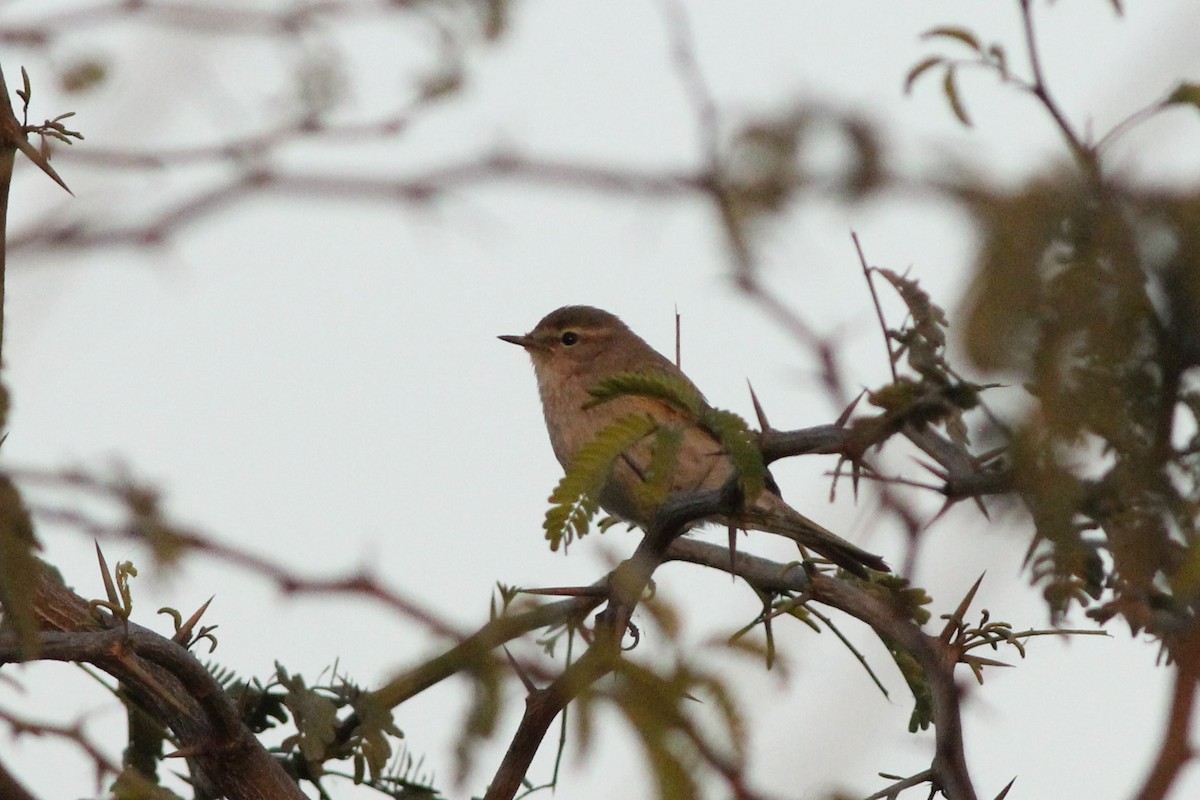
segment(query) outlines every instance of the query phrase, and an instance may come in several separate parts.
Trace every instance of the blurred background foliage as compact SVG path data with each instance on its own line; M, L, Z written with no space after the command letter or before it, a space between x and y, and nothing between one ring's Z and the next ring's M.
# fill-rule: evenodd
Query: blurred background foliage
M932 470L947 501L998 497L1021 502L1033 519L1028 571L1056 621L1077 605L1101 625L1119 618L1133 630L1149 632L1195 683L1200 587L1200 188L1165 188L1112 168L1106 156L1113 146L1157 114L1200 112L1200 84L1184 81L1099 135L1076 128L1055 100L1041 69L1034 15L1052 10L1028 0L1012 2L1024 37L1019 45L989 42L988 32L947 25L925 33L929 53L911 66L904 87L917 92L936 84L950 113L964 126L977 125L977 109L961 75L982 69L1010 91L1028 95L1060 135L1065 157L1008 186L965 170L919 180L893 169L886 133L859 114L801 101L720 124L700 75L677 39L675 57L696 112L703 162L687 170L599 168L540 158L505 147L397 177L313 170L311 152L386 145L429 108L468 89L471 50L504 37L513 8L507 2L335 3L240 9L159 2L113 3L30 14L0 28L0 43L46 60L66 96L100 90L111 78L107 58L83 54L46 56L60 38L99 25L133 22L288 38L297 45L292 84L273 123L219 142L164 149L135 144L121 150L89 150L85 139L71 164L119 176L149 168L217 167L219 178L159 196L138 213L64 212L59 207L28 215L9 239L10 250L50 252L129 243L159 245L181 229L263 191L294 197L383 198L423 206L447 191L504 177L635 195L692 196L713 206L738 286L773 307L761 278L756 249L805 197L817 194L853 204L906 192L954 205L977 231L965 302L948 315L911 275L862 265L900 294L908 316L899 326L882 323L893 368L891 381L871 390L872 409L847 418L855 436L841 452L857 469L871 470L867 453L901 434L935 425L958 459ZM244 710L264 730L291 714L298 730L277 747L297 776L317 782L328 759L353 759L353 779L398 797L430 796L434 790L411 756L387 769L400 730L362 688L338 676L314 689L281 666L267 685L222 680L256 702ZM685 710L694 692L711 696L733 759L743 757L745 721L719 679L681 658L672 671L655 674L630 661L604 691L581 693L581 731L587 739L597 697L612 701L640 736L665 797L693 797L698 790L688 764L702 760L742 790L740 771L712 754L714 746ZM366 122L336 119L352 81L351 59L322 43L321 26L360 14L371 19L402 15L427 45L403 102ZM35 549L22 498L8 475L0 485L0 595L8 627L31 636L29 558ZM476 653L458 665L479 678L463 742L493 733L499 699L497 663ZM126 492L129 521L113 526L171 553L204 548ZM765 596L762 624L771 650L770 618L784 612L815 626L801 594ZM836 362L836 343L817 336L799 319L776 313L827 365ZM37 130L42 158L57 156L69 139L58 116ZM989 408L989 386L1023 388L1029 398L1003 413ZM919 722L931 718L920 669L910 664L904 673L917 698ZM337 732L342 708L372 720L349 743ZM832 365L822 376L829 395L849 406L851 399ZM957 332L966 365L949 363L946 327ZM811 154L832 144L841 155L832 166ZM650 613L670 632L670 611L659 607ZM924 620L921 599L905 612ZM964 638L963 606L953 629ZM1093 13L1121 13L1116 1Z

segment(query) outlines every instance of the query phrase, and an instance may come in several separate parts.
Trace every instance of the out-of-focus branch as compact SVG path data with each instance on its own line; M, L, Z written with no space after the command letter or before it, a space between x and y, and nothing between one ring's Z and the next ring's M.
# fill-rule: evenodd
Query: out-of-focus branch
M372 693L377 701L389 708L396 706L462 669L480 656L524 634L546 627L560 625L587 615L604 601L602 596L581 595L577 597L545 604L524 612L498 617L486 624L475 633L457 644L444 653L396 677Z
M8 770L3 764L0 764L0 796L8 800L36 800L38 799L25 788Z
M1171 704L1161 747L1146 782L1137 796L1137 800L1165 800L1183 768L1196 756L1196 751L1190 740L1196 693L1200 685L1200 630L1193 625L1188 634L1170 649L1175 659L1175 672Z
M371 693L375 701L386 708L393 708L445 679L468 669L496 648L520 636L538 629L563 624L588 614L603 602L603 597L594 595L581 595L564 600L543 604L529 610L495 618L471 635L441 654L402 673ZM338 741L346 742L360 723L358 715L352 712L338 727ZM601 588L608 578L597 583L595 588Z
M688 172L654 172L534 158L504 151L414 174L383 177L360 174L307 173L253 164L225 183L196 192L141 223L120 225L66 219L59 209L28 225L9 241L13 252L52 247L56 250L125 245L160 244L180 230L238 202L260 194L277 193L292 198L331 200L376 200L426 204L447 193L500 180L518 180L534 185L587 188L603 192L659 197L695 194L708 177ZM133 154L125 153L122 158L130 160ZM144 157L153 160L163 155L152 155Z
M207 3L148 0L111 0L53 12L39 18L0 28L0 42L30 46L44 46L62 33L128 21L135 21L174 29L225 35L266 35L293 36L301 29L331 15L348 16L390 12L408 7L411 3L394 0L316 0L288 5L282 10L242 8L232 1L223 6Z
M110 525L98 523L75 509L42 507L31 504L30 511L35 520L74 527L97 539L122 538L140 541L152 548L161 547L205 554L272 581L287 595L334 594L355 595L371 599L423 625L436 634L463 641L468 635L416 601L388 587L379 579L364 570L341 577L324 578L302 576L267 558L228 544L217 542L201 534L177 528L159 528L134 522L126 525ZM9 472L18 481L35 473ZM49 479L49 474L39 473L38 478Z
M81 721L66 725L55 724L24 718L0 709L0 719L17 735L25 734L57 738L70 741L90 759L95 766L98 775L107 775L116 776L121 772L121 767L101 750L99 746L85 735ZM4 779L0 776L0 797L6 800L11 796L4 791ZM4 643L0 640L0 652L4 647Z

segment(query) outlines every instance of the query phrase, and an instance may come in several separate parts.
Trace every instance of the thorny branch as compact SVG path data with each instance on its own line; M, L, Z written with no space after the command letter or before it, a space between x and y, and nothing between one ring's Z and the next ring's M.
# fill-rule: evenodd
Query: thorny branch
M550 161L503 151L417 174L384 178L290 172L265 166L258 157L284 140L351 133L384 137L402 133L409 120L404 111L375 122L339 129L308 120L233 143L157 153L97 152L85 157L108 166L135 168L235 159L242 171L226 184L186 199L144 223L123 228L59 222L60 216L47 217L10 243L14 249L50 246L61 248L160 242L183 227L257 193L284 192L312 197L365 197L423 204L453 190L504 179L659 197L704 197L711 201L723 222L738 285L817 354L830 396L847 400L832 344L760 284L746 221L736 210L718 150L717 109L701 75L682 11L669 0L673 59L697 115L705 150L705 166L699 170L655 174ZM951 798L974 798L964 758L954 664L937 642L880 600L847 583L738 553L732 568L727 550L675 536L685 522L720 510L729 499L716 495L679 498L647 535L633 557L609 577L607 604L597 621L596 636L586 654L545 688L536 691L487 797L511 797L552 720L581 689L613 669L630 616L656 567L669 559L730 571L764 591L797 591L858 618L910 651L928 673L934 692L937 750L928 778ZM392 706L436 683L507 640L542 626L585 616L604 601L593 597L562 601L493 621L468 637L365 573L329 580L301 578L259 557L188 534L173 533L182 548L207 553L268 577L285 592L340 592L372 597L456 642L443 656L416 667L376 692ZM0 41L31 43L50 40L58 27L102 24L132 9L165 24L195 29L290 33L317 14L362 6L339 2L310 3L285 13L245 11L143 1L138 3L111 2L45 19L42 24L0 31ZM198 712L218 728L231 725L220 702L172 701L156 695L155 681L202 679L178 654L135 628L132 632L92 631L42 635L43 658L93 659L128 671L175 714ZM992 468L926 424L905 423L899 431L941 468L939 491L950 500L1012 491L1014 481L1008 468ZM1180 648L1175 697L1164 746L1140 800L1161 800L1193 751L1187 736L1200 661L1185 658L1197 648ZM879 441L862 441L850 427L831 425L793 431L763 431L761 445L766 461L807 453L858 455ZM1083 166L1095 165L1094 154L1078 137L1048 93L1036 50L1029 0L1020 0L1033 73L1030 90L1043 101ZM87 528L90 523L81 517L45 508L43 516ZM724 774L737 796L747 796L738 772ZM12 656L11 643L0 637L0 659ZM140 536L134 527L108 534ZM798 180L784 191L804 188Z
M204 666L178 644L126 620L118 622L107 615L98 618L86 602L60 583L47 567L39 568L34 606L39 626L38 659L93 664L119 680L135 701L174 732L184 754L198 766L198 778L232 798L304 798L298 787L241 721L233 702ZM0 633L0 665L23 659L22 643L11 633Z

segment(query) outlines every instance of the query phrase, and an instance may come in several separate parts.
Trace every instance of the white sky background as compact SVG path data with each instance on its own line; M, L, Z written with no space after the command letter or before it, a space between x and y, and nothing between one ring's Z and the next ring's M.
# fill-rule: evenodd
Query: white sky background
M837 414L813 380L813 360L730 285L723 247L706 205L501 182L457 192L432 206L259 197L183 230L164 248L11 257L4 359L14 403L4 461L25 466L124 464L161 485L179 519L315 577L369 566L397 589L470 630L485 621L494 581L527 586L590 584L635 541L616 530L553 555L542 540L544 500L560 473L547 442L527 357L494 335L524 332L557 305L586 302L614 311L665 353L673 348L673 309L683 313L683 365L715 404L753 416L744 380L752 380L776 427L827 423ZM1044 113L981 73L964 76L962 89L976 126L966 131L952 119L933 75L906 99L900 88L906 69L935 48L917 37L934 24L962 24L1006 45L1022 70L1015 3L756 2L687 2L700 66L728 123L802 99L865 114L879 125L903 172L926 176L957 161L1014 180L1066 155ZM686 169L700 158L694 119L673 66L659 3L519 2L506 37L471 52L467 89L396 140L359 150L294 149L296 165L396 176L502 146L596 165ZM1127 798L1141 782L1160 739L1169 672L1155 667L1156 649L1113 624L1111 639L1035 640L1015 670L997 671L966 701L968 757L980 796L991 797L1015 774L1014 798ZM44 57L16 49L0 54L11 87L29 66L38 118L74 108L88 148L195 145L254 130L288 108L295 42L169 34L144 26L113 26L64 37ZM816 799L839 787L858 797L880 788L877 769L907 775L929 766L933 735L905 732L911 703L902 681L865 628L844 621L893 694L884 700L833 636L776 626L789 677L748 662L704 658L734 678L752 734L753 785L771 795ZM887 363L848 232L856 229L873 263L911 271L951 313L961 297L972 238L944 207L894 195L862 206L806 201L762 242L766 283L821 331L837 332L852 386L883 384ZM258 578L212 561L194 560L165 581L144 570L134 583L137 622L165 630L162 604L188 611L216 592L207 622L220 624L217 660L245 675L270 676L274 659L311 677L332 662L372 686L442 647L416 624L357 599L285 599ZM1119 21L1103 2L1064 1L1039 9L1046 74L1068 115L1101 131L1185 78L1200 79L1200 10L1189 0L1133 2ZM1044 605L1019 569L1028 530L1001 531L964 506L932 528L915 577L945 614L986 568L979 604L1020 628L1046 625ZM429 61L429 38L364 19L328 40L346 46L348 92L337 113L364 120L396 106L413 67ZM464 787L450 786L453 744L468 694L455 678L397 709L397 721L450 796L481 795L520 717L521 687L512 680L508 712ZM12 189L13 233L48 207L83 216L115 206L132 217L175 187L173 173L136 173L114 181L63 156L55 163L77 196L72 201L26 164ZM828 504L828 460L804 458L775 469L792 504L899 564L900 533L878 520L870 491ZM68 721L85 711L97 736L123 728L122 712L79 671L56 665L16 670L27 695L0 683L0 704ZM642 797L653 792L628 731L614 720L584 756L569 745L561 798ZM675 565L659 573L658 588L685 610L687 636L698 644L753 617L758 601L728 579ZM1118 166L1150 176L1195 180L1200 118L1181 110L1153 122L1113 155ZM0 734L2 759L46 799L91 792L91 767L70 748ZM46 555L85 597L102 595L90 541L76 533L46 532ZM111 61L110 81L90 95L56 98L49 76L54 67L84 54ZM0 4L0 28L46 7L30 0ZM150 559L129 543L106 542L108 561ZM789 548L755 535L745 547L787 561ZM644 656L667 649L646 615ZM549 777L554 733L529 777ZM1175 796L1197 796L1200 776L1192 767Z

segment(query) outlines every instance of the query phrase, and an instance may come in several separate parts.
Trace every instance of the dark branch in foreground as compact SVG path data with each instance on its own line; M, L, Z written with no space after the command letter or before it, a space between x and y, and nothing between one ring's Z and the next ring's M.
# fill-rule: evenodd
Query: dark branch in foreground
M234 800L272 800L305 797L295 782L242 723L233 702L204 666L181 646L143 627L104 616L98 621L85 600L61 584L47 568L41 568L34 604L40 628L38 659L92 664L118 680L136 703L175 732L182 754L198 767L201 778L217 792ZM22 660L22 645L13 634L0 634L0 665Z

